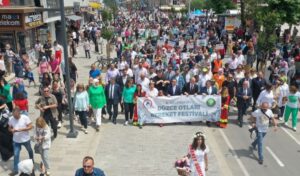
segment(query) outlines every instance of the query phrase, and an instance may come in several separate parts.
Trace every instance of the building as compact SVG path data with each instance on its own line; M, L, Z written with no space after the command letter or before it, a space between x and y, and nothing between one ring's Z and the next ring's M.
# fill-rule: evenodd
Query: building
M48 40L52 42L56 40L61 44L62 28L60 21L61 20L59 8L60 0L0 0L0 49L3 51L6 44L10 44L15 52L22 50L28 51L33 48L37 39L44 43ZM68 29L75 27L79 28L84 23L84 19L90 19L90 13L95 14L93 8L89 7L89 0L64 0L65 6L64 8L67 21L67 25Z

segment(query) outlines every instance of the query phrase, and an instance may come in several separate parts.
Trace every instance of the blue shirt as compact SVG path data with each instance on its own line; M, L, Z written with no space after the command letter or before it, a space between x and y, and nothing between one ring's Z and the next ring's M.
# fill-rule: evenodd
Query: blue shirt
M104 172L100 169L98 168L94 168L93 171L93 176L105 176ZM84 172L83 168L81 168L76 171L75 176L84 176Z
M94 70L90 70L89 75L91 77L94 79L101 75L101 71L98 69Z

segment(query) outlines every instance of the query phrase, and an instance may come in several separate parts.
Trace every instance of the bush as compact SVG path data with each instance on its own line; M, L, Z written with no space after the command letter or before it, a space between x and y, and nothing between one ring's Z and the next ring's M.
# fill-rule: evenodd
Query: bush
M113 35L113 31L107 28L103 28L101 32L101 37L107 40L108 41L110 41L112 39Z

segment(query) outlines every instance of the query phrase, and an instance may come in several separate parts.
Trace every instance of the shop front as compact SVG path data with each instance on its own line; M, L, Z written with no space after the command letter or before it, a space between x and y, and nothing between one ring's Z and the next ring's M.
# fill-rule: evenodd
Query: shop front
M10 44L12 48L16 53L19 49L27 51L34 47L34 45L39 38L39 27L43 25L42 13L36 10L40 8L30 7L9 7L4 9L0 9L0 44L1 52L3 52L6 44Z

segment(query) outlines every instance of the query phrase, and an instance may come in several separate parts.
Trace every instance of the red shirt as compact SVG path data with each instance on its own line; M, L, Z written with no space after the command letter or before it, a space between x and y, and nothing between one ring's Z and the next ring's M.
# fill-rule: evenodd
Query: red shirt
M21 111L28 111L28 100L26 99L22 99L24 100L14 100L13 103L20 108Z

